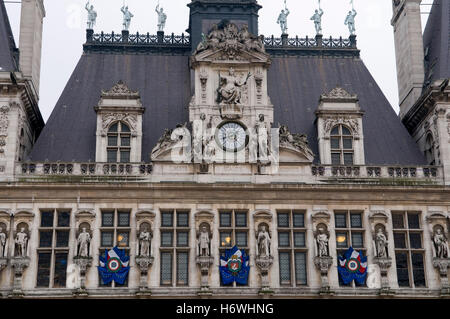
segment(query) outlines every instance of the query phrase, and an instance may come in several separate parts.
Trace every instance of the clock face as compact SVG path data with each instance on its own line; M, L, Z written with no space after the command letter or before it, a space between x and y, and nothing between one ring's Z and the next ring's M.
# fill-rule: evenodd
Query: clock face
M219 144L224 150L229 151L234 151L232 152L238 151L245 147L247 138L247 136L245 128L239 124L234 122L228 122L219 127L216 137Z

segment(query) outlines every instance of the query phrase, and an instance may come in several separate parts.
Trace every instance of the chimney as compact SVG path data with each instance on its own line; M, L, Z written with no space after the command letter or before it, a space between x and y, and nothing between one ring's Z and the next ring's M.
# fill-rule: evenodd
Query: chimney
M394 35L396 56L397 72L397 76L399 91L400 118L403 118L414 104L421 97L424 80L424 54L421 21L420 4L422 0L393 0L393 17L391 23L394 28Z
M45 16L45 10L43 0L22 0L20 29L19 48L20 53L19 60L19 67L24 77L30 81L35 95L38 100L39 97L40 72L41 62L42 41L43 23L43 19Z

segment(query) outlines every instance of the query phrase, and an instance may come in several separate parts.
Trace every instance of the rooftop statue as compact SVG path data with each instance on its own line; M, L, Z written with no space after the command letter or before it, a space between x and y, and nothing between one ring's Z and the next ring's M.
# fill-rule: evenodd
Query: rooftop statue
M319 1L319 9L317 10L316 8L315 13L310 20L313 20L315 25L316 33L316 34L321 35L322 33L322 29L321 22L322 16L324 12L320 7L320 0Z
M281 11L281 12L278 18L277 23L280 24L282 34L286 34L287 32L287 18L290 13L290 12L287 7L286 2L286 0L285 1L285 9Z
M344 24L348 26L350 34L350 35L354 35L356 30L355 25L355 17L357 14L357 13L353 6L353 0L351 2L352 6L352 10L350 11L349 12L347 16Z
M135 16L128 10L128 6L124 6L121 9L122 14L123 12L123 30L129 30L129 27L131 22L131 18Z
M91 3L88 0L85 7L88 12L88 18L87 25L87 29L93 29L96 23L97 13L94 9L94 6L89 4Z
M164 31L165 25L167 19L167 15L163 12L163 8L161 7L158 11L159 5L160 4L158 4L155 10L158 15L158 31Z

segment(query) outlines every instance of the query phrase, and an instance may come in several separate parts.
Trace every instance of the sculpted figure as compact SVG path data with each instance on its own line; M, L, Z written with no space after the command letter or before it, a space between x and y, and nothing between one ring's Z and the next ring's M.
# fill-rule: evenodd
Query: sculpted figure
M89 6L90 2L88 1L85 7L85 8L88 12L88 18L87 25L87 29L93 29L96 23L97 13L94 9L94 6L92 5Z
M260 156L261 159L266 159L268 154L268 129L264 121L263 121L258 124L257 133L258 131L258 140Z
M315 10L315 14L312 16L310 20L313 20L315 25L316 33L317 34L322 34L321 20L322 18L323 13L324 13L322 9L319 8L319 10Z
M387 244L387 239L382 229L383 228L379 228L376 235L375 236L376 251L377 257L384 258L388 257L387 256L387 250L386 252Z
M355 17L357 14L356 9L355 11L353 8L351 12L350 10L347 16L345 21L345 25L348 25L349 31L351 35L354 35L356 30L355 25Z
M5 255L6 235L3 231L3 229L1 226L0 228L0 258L4 257Z
M128 6L124 6L121 9L122 14L123 12L123 30L129 30L129 27L131 22L131 18L135 16L128 10Z
M318 231L318 233L316 237L316 241L318 246L318 253L319 257L322 257L329 256L328 243L329 239L327 234L323 228L319 228Z
M27 253L26 249L27 251L28 236L25 231L25 228L22 227L20 233L19 231L16 235L15 241L16 247L16 256L25 257L26 257Z
M433 239L436 251L436 257L439 258L448 258L448 249L447 240L442 232L441 228L437 228L434 236Z
M205 141L204 159L209 161L213 159L215 155L216 149L214 135L211 136L206 138Z
M155 10L158 15L158 31L164 31L165 25L167 19L167 15L163 12L163 8L160 8L160 10L158 10L159 6L159 4L158 4Z
M280 29L281 27L282 34L286 34L287 30L287 18L290 13L288 9L286 7L285 10L282 10L278 17L277 24L280 24Z
M271 239L269 234L266 230L266 226L264 225L263 225L258 233L257 239L258 251L258 256L261 257L269 257L270 255L270 251Z
M218 98L218 102L220 103L222 102L226 104L241 104L241 87L247 84L248 79L252 75L248 72L247 78L242 83L239 79L235 74L233 68L230 68L229 75L221 76L219 72L219 79Z
M148 230L148 228L146 225L143 230L140 232L139 237L140 254L138 255L148 257L150 256L151 239L152 235L151 234Z
M199 256L210 256L210 250L209 246L210 242L209 233L206 226L204 224L201 228L198 238L198 242Z
M89 257L89 244L91 240L91 236L90 235L86 230L86 228L82 228L82 232L79 234L78 239L77 241L79 246L78 251L78 256L83 257Z

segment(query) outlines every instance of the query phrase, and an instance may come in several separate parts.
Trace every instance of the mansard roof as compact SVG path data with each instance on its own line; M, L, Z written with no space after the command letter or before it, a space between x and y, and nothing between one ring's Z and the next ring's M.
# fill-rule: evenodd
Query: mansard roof
M17 54L17 50L14 39L9 20L5 5L4 0L0 0L0 67L0 71L14 71L18 70L18 64L16 58Z
M450 39L449 35L450 29L450 1L446 0L434 0L424 33L425 66L425 88L429 86L434 80L450 78Z

